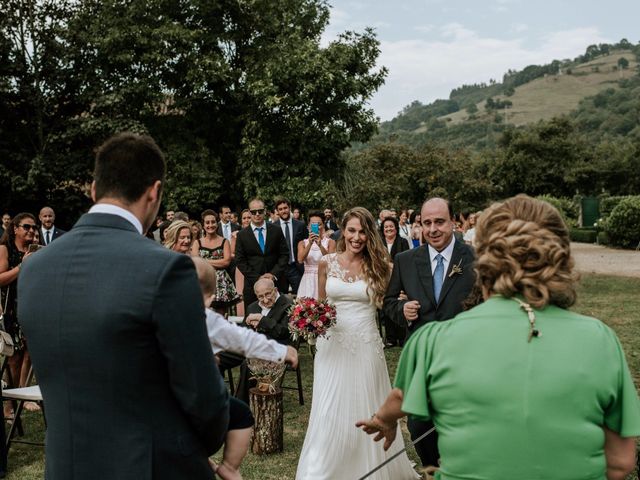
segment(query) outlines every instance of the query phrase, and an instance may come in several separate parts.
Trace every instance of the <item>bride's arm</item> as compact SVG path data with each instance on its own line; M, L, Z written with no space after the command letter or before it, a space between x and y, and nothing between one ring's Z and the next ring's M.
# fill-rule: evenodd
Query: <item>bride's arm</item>
M370 419L361 420L356 423L356 427L361 427L368 434L376 434L374 441L378 441L384 438L385 440L383 447L385 451L389 449L395 439L397 431L397 421L406 415L401 409L403 398L403 391L395 387L390 393L384 403Z
M320 260L318 267L318 295L320 299L326 299L326 292L327 270L327 264L325 260Z

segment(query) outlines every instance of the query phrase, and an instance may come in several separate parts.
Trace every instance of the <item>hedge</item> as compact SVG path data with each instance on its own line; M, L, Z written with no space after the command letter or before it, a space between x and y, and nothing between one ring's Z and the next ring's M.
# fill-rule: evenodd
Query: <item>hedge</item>
M571 241L583 243L595 243L597 239L597 232L595 229L583 228L571 228L569 232Z

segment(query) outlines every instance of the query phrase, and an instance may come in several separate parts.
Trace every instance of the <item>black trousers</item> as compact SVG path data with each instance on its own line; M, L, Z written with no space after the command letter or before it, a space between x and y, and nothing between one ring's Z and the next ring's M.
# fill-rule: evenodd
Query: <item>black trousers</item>
M278 288L281 294L285 294L289 293L289 286L291 289L291 293L296 296L304 271L304 267L294 262L289 264L286 269L284 277L282 282L279 282Z
M440 456L437 443L438 441L438 436L437 431L433 431L432 433L417 443L414 447L421 460L423 467L432 466L439 466L439 458ZM412 441L415 440L434 426L432 422L416 420L409 417L408 422L408 427Z

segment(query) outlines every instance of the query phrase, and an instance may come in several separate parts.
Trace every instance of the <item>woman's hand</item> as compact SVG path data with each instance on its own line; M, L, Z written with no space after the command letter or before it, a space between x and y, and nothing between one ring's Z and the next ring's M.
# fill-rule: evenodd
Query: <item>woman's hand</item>
M375 434L374 441L377 442L383 439L385 439L383 447L386 452L395 440L397 431L397 421L386 421L378 416L376 413L369 419L365 420L361 420L356 423L356 427L361 428L366 433L370 435Z

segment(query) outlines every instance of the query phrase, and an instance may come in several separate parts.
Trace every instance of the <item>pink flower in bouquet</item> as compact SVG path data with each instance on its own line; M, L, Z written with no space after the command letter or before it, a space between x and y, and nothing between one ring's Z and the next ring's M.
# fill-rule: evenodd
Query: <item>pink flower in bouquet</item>
M296 304L289 310L289 330L295 340L300 336L308 340L326 335L328 329L335 324L335 307L327 302L321 302L312 298L303 297L297 299Z

